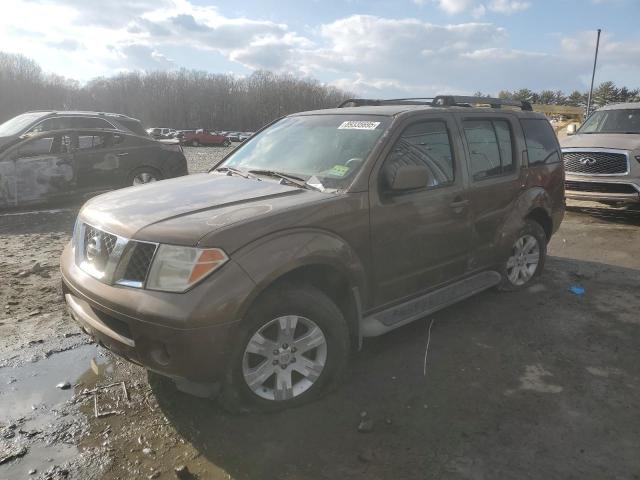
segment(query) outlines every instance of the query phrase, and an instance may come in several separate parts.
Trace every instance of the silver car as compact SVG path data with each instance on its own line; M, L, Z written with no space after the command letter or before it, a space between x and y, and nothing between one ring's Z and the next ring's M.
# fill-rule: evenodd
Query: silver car
M640 203L640 103L625 103L606 106L593 113L577 131L568 130L569 136L561 140L566 176L565 192L567 198L596 201L608 204Z

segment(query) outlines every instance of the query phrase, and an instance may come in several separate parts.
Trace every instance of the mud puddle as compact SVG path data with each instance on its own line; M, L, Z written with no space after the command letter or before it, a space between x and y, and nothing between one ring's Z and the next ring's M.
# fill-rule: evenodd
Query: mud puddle
M111 370L110 358L94 345L82 345L76 348L52 355L41 360L11 368L0 368L0 461L8 450L23 451L21 455L0 465L0 479L33 478L34 472L37 478L54 478L63 477L69 463L75 461L81 452L76 446L78 439L89 430L86 415L81 413L80 406L90 401L86 392L99 382L105 373Z

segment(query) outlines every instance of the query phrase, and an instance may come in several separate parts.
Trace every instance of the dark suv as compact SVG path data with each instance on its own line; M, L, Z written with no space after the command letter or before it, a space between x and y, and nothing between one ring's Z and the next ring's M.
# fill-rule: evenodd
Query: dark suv
M30 111L14 117L0 125L0 151L18 141L25 135L43 133L41 132L71 129L96 129L115 130L127 132L142 136L149 136L139 120L124 115L112 113L83 111Z
M186 158L177 140L167 141L157 141L147 135L139 121L122 115L85 112L29 112L18 116L0 125L0 209L55 202L117 188L143 184L187 174Z
M542 271L548 242L564 215L564 174L558 142L548 121L525 104L483 98L446 96L429 101L405 100L351 100L350 107L300 113L273 122L223 159L207 174L192 175L139 189L111 192L87 202L79 214L72 242L65 248L61 261L65 297L72 316L102 344L134 362L174 379L180 389L210 395L221 384L223 403L234 408L276 409L299 404L314 398L335 384L344 370L351 347L360 345L363 337L378 336L491 287L513 290L525 287Z

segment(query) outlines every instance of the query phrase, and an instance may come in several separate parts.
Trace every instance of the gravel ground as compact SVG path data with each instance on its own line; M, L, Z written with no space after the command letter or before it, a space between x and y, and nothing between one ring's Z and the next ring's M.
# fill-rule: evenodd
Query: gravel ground
M90 343L66 314L59 288L58 256L71 231L77 208L0 215L0 285L0 479L41 478L114 479L177 478L173 469L182 465L200 479L376 479L401 478L490 479L498 478L565 479L640 478L640 369L638 365L640 257L640 213L582 204L572 207L549 247L549 259L543 276L527 290L515 293L486 292L380 338L367 340L362 351L354 354L346 382L341 388L314 404L279 414L230 416L213 403L179 393L164 381ZM204 171L226 152L223 148L186 149L191 172ZM433 319L426 374L422 375L427 328ZM372 421L370 433L360 433L357 427L363 416ZM568 290L572 285L584 286L586 293L579 297Z
M225 156L236 148L238 144L234 144L229 147L184 147L184 152L188 162L189 174L205 172Z

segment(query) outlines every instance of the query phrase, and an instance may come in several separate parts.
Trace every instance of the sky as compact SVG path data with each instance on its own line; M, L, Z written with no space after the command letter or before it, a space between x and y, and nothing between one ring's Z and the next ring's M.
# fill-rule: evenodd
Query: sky
M640 87L640 0L205 0L10 0L11 8L4 8L0 21L0 50L33 58L46 71L83 82L93 78L134 70L167 70L185 68L245 76L258 69L290 73L339 87L359 95L380 98L472 93L478 91L494 94L503 89L529 88L533 90L587 90L590 80L597 28L603 29L596 82L608 80L633 88Z

